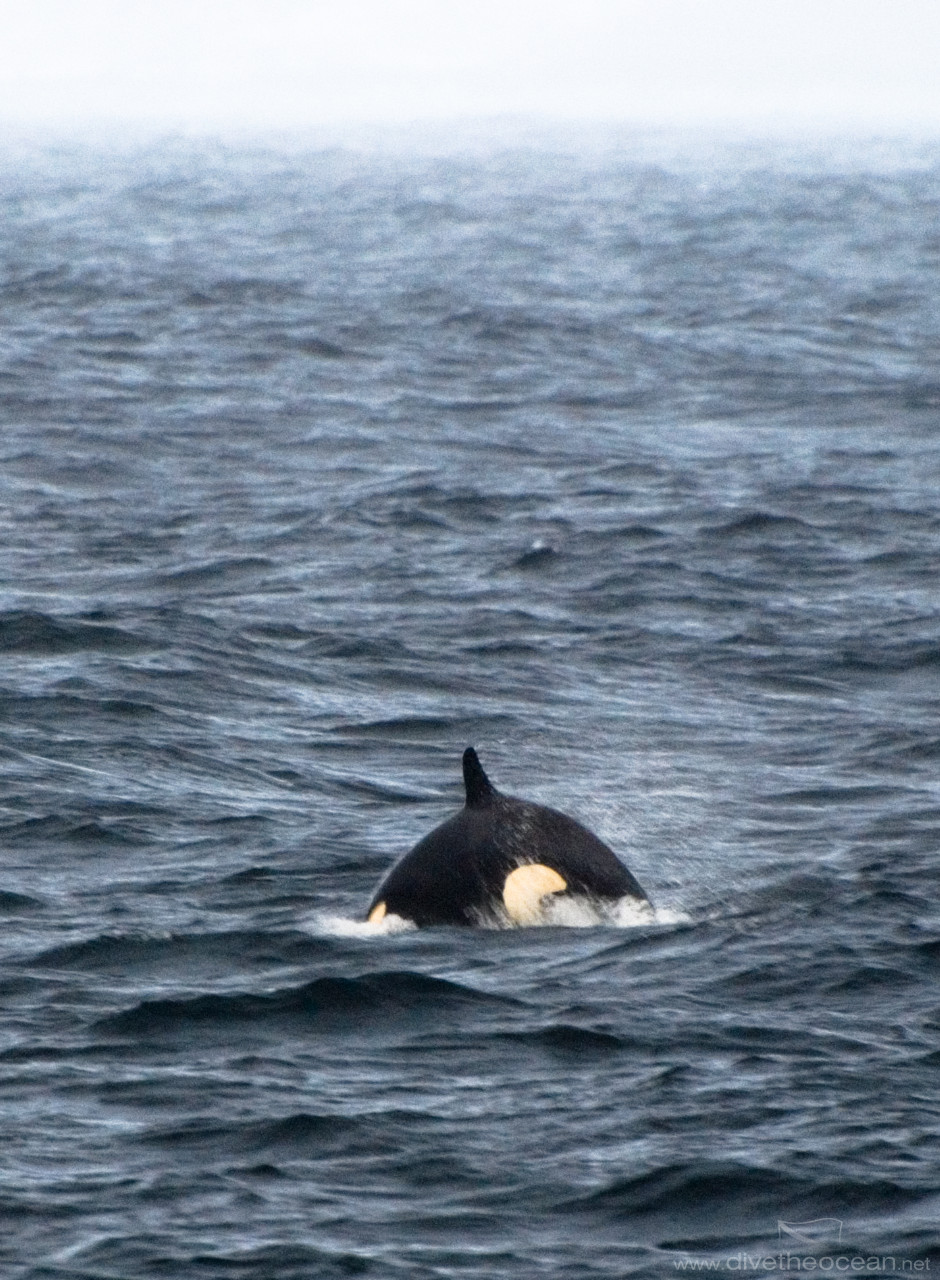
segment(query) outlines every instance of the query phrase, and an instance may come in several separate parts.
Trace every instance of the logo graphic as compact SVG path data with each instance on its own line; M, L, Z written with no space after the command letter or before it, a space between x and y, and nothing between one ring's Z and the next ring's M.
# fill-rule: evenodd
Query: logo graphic
M785 1222L778 1219L779 1240L791 1240L803 1243L816 1243L824 1241L832 1241L841 1242L843 1221L833 1218L821 1218L802 1222Z

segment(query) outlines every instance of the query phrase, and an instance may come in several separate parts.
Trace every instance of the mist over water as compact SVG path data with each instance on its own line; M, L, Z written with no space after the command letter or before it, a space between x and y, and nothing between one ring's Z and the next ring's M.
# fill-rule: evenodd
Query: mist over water
M777 1255L778 1223L839 1222L800 1256L876 1255L938 1266L938 911L940 624L940 152L931 144L697 148L661 139L612 148L479 147L460 156L192 142L6 153L0 161L0 848L1 1263L18 1280L341 1276L619 1277L674 1274L679 1260ZM619 853L655 903L653 920L592 921L574 912L543 929L391 929L362 922L372 891L391 863L461 804L460 754L472 743L497 787L576 815Z

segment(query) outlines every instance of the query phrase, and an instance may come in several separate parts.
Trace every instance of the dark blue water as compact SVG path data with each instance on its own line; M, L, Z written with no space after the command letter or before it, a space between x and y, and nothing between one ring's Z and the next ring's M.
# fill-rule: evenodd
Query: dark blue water
M940 150L934 147L729 148L485 149L459 157L170 142L149 148L9 150L0 161L0 652L2 879L0 886L0 1271L15 1280L300 1280L325 1276L579 1278L673 1275L684 1267L742 1271L889 1259L882 1272L940 1268L940 586ZM383 932L357 924L390 863L461 803L460 754L472 742L497 786L577 815L620 853L659 909L641 926Z

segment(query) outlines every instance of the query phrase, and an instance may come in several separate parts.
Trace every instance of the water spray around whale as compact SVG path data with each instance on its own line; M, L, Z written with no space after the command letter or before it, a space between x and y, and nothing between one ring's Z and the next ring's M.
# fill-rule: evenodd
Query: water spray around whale
M553 909L566 900L586 901L601 909L625 904L652 910L645 891L612 850L582 824L554 809L501 793L491 784L472 746L462 756L466 799L464 808L427 835L391 869L374 895L367 912L368 922L376 923L392 915L420 927L438 925L490 926L533 925L551 922Z

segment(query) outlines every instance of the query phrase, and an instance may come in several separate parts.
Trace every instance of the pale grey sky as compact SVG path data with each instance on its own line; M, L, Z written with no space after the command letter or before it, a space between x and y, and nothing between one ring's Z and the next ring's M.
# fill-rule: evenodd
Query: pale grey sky
M232 124L259 128L517 115L579 120L881 128L913 126L940 131L940 0L0 0L0 122L128 122L201 128Z

